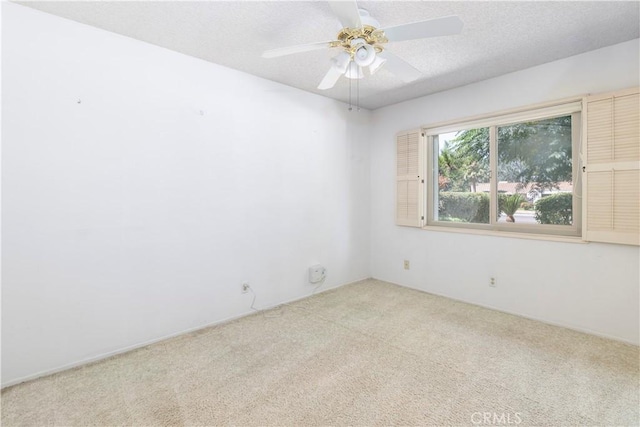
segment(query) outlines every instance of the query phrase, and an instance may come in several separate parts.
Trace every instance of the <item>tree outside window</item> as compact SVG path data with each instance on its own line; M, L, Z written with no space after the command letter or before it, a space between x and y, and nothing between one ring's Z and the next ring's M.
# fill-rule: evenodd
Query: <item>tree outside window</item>
M437 151L438 184L435 194L437 201L437 221L486 224L493 223L572 225L573 188L572 115L498 126L494 127L496 141L494 153L491 149L490 126L437 135L432 138ZM490 221L491 181L491 155L496 156L495 166L497 195L494 199L498 216L494 221Z

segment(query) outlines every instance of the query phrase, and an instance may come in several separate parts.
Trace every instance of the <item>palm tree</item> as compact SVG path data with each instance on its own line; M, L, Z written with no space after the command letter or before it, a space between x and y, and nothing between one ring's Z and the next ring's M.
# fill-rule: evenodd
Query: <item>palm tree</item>
M502 210L507 216L506 222L515 222L514 213L519 209L521 205L525 198L519 193L515 193L505 198L503 203Z
M463 175L464 180L470 183L472 192L476 193L477 183L488 178L488 173L486 169L479 162L475 161L471 161L464 166Z

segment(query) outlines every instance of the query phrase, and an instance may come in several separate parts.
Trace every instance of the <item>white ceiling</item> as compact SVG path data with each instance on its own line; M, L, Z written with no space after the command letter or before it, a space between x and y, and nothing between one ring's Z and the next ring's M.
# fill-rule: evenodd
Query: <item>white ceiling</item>
M387 49L401 57L423 72L423 79L406 84L384 69L374 75L359 81L360 105L372 109L493 77L636 38L640 36L640 2L601 1L597 2L537 1L531 2L359 1L359 6L369 11L384 27L455 14L466 24L460 35L387 44ZM308 91L344 101L348 100L349 80L342 78L332 90L320 91L315 89L329 67L329 59L336 51L315 51L279 58L261 59L261 51L279 47L334 39L340 27L325 1L219 1L201 2L179 1L151 2L57 2L48 2L20 2L27 6L130 37Z

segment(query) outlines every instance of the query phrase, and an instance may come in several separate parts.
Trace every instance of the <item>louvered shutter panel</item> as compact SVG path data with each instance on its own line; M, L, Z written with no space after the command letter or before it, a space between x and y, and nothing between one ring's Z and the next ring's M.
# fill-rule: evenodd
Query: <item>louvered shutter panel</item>
M421 158L422 153L421 144L421 130L412 130L414 131L403 132L397 135L396 141L397 147L397 179L396 202L396 221L397 225L420 227L423 221L422 212L422 189L420 172L422 163Z
M589 241L640 245L640 93L636 88L611 94L589 97L585 101L586 123L585 178L583 238Z

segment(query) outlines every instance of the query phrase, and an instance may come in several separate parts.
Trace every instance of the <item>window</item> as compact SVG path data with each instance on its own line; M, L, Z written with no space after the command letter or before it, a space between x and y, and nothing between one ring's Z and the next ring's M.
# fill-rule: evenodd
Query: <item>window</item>
M397 158L396 225L448 229L476 229L489 231L528 233L533 237L543 235L581 236L584 241L640 245L640 90L636 87L615 92L590 96L572 102L547 104L544 108L535 108L402 132L397 135Z
M435 163L433 167L437 172L437 183L434 179L433 220L450 223L461 223L490 224L490 208L489 185L483 184L489 182L491 174L489 157L490 151L489 128L479 128L439 134L432 136Z
M581 196L578 169L580 132L581 102L562 105L425 130L427 149L427 176L433 177L426 186L427 215L426 225L436 226L575 236L580 235Z

